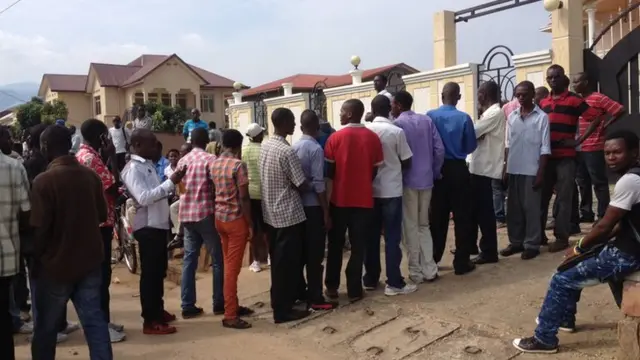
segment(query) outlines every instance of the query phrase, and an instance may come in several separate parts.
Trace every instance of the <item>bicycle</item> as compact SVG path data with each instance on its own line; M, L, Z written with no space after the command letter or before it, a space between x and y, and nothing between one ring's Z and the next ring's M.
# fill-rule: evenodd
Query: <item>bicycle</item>
M114 250L114 258L117 264L124 261L130 273L134 274L137 272L138 264L138 260L135 241L133 234L133 229L127 217L126 204L128 197L125 191L117 201L115 209L116 215L116 220L114 228L114 234L116 238L117 246Z

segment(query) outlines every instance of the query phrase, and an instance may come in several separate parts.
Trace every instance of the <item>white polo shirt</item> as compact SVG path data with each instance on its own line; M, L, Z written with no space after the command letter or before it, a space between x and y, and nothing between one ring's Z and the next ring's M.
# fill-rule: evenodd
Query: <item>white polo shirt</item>
M374 132L379 138L383 147L384 162L378 169L377 175L373 183L373 194L374 198L388 198L401 197L403 193L403 187L401 161L404 161L412 157L412 153L408 144L404 131L392 123L389 119L378 116L371 123L367 123L366 127Z

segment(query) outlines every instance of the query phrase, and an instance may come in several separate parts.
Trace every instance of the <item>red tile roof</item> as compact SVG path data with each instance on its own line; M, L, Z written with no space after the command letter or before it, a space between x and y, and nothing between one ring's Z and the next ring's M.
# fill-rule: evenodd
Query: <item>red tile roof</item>
M89 66L93 67L100 82L101 86L107 87L112 86L120 86L141 68L135 66L121 65L109 64L93 63Z
M338 75L301 74L291 76L274 81L252 88L242 91L244 97L251 96L264 92L267 92L279 90L283 83L293 83L293 89L300 91L312 90L317 83L324 81L328 88L348 85L352 83L352 78L350 74ZM377 75L385 73L393 68L401 66L409 69L414 72L419 71L403 63L397 63L363 71L363 81L367 81L371 80Z
M43 82L45 79L48 81L49 85L51 91L62 92L66 91L71 92L84 92L87 79L87 75L78 75L56 74L43 74Z

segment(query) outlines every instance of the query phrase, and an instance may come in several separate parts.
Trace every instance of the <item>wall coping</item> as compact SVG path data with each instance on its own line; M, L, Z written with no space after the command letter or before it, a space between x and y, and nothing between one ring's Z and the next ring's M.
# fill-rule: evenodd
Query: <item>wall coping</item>
M237 104L233 104L229 105L229 109L232 110L239 110L250 109L253 104L253 102L244 102Z
M305 100L305 96L303 96L307 93L297 93L290 95L286 96L282 96L271 98L267 98L262 101L267 105L281 105L294 102L304 102Z
M454 77L474 74L478 72L479 65L474 63L467 63L441 69L436 69L413 74L405 75L402 78L405 84L411 84Z
M516 55L512 56L513 63L516 68L520 67L524 67L550 64L552 61L552 51L549 49L545 50Z
M323 90L325 96L330 97L343 95L350 94L356 92L360 92L374 90L373 81L369 81L354 85L353 84L349 85L342 86L324 89Z

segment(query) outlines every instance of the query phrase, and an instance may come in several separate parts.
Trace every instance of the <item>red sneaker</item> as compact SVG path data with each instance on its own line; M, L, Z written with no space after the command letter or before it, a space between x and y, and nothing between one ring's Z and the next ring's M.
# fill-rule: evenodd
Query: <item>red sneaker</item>
M172 322L176 320L177 319L176 315L170 313L165 310L163 313L163 322L167 324Z
M176 333L177 331L176 327L165 324L157 323L150 323L152 324L144 325L143 328L143 334L150 335L164 335Z

